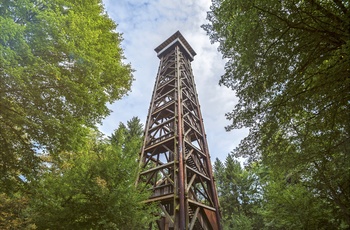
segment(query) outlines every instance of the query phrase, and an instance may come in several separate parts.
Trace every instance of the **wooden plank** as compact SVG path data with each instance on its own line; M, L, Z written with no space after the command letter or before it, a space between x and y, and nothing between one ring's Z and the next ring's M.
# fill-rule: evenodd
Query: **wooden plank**
M197 206L203 207L204 208L215 212L216 210L215 208L201 203L196 201L194 201L190 199L188 199L188 203L189 202Z
M174 194L168 194L170 195L166 195L153 198L143 201L143 203L155 202L156 201L166 200L170 199L174 197Z

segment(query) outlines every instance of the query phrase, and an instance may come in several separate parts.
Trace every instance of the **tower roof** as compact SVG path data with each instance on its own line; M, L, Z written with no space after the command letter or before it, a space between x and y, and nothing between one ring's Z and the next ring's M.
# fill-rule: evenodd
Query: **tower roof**
M193 61L193 59L196 54L196 53L183 36L179 31L177 31L165 41L156 48L155 49L156 52L158 57L163 56L161 55L167 53L168 49L173 47L176 43L179 43L181 47L185 52L186 56L191 60L189 61Z

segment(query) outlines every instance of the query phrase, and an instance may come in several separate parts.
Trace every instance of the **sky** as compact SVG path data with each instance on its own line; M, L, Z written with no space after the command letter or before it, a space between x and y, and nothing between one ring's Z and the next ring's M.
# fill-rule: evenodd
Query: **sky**
M134 116L140 117L141 123L145 124L159 64L159 60L154 49L173 34L179 30L197 54L191 64L196 84L200 104L212 162L218 157L223 162L226 157L249 132L245 130L237 130L226 132L224 127L231 123L225 117L225 113L231 111L237 102L234 92L224 86L219 86L218 82L224 71L225 61L217 49L218 44L211 44L209 37L200 26L208 23L206 16L211 4L211 0L153 0L149 1L143 0L103 0L104 6L110 18L117 23L117 32L122 33L123 40L121 45L124 50L125 62L130 63L135 72L132 90L126 97L108 106L113 112L103 122L99 129L108 136L118 127L120 122L125 123Z

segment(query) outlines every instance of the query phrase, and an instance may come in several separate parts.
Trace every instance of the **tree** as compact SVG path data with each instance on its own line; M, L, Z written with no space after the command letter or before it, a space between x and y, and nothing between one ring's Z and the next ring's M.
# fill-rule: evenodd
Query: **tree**
M124 140L120 140L122 139L118 136L120 131L121 132L122 132L125 139L128 140L132 140L136 138L134 137L141 137L143 134L143 126L139 118L138 117L134 117L127 121L127 126L126 126L121 122L120 121L119 128L111 135L110 140L112 144L114 144L118 145L120 141L126 141ZM143 140L139 138L137 140L141 141ZM135 144L140 145L142 144L137 142L138 143Z
M11 197L4 193L0 193L0 229L6 230L19 229L24 229L28 230L32 229L36 229L35 225L31 223L31 218L22 211L27 208L28 199L22 196L22 194L18 193Z
M219 42L219 49L228 60L225 67L226 71L219 82L235 91L240 100L233 110L225 115L232 121L232 125L228 126L227 131L235 128L250 127L249 134L235 151L236 156L249 156L249 162L260 160L273 171L284 169L286 174L298 174L302 184L332 210L333 218L345 228L350 226L350 167L350 135L350 60L349 56L350 48L349 34L350 20L349 1L308 0L304 1L256 0L251 1L235 0L213 0L208 17L210 24L203 26L213 42Z
M253 168L249 169L242 168L239 162L235 160L233 155L229 154L226 158L225 165L217 158L214 164L214 173L218 190L219 200L221 205L221 209L223 217L223 225L224 229L260 229L263 227L262 218L259 213L260 205L262 201L262 195L259 186L259 181L254 172Z
M53 158L45 174L38 182L33 184L34 191L30 206L30 215L38 229L143 229L153 217L153 207L141 202L150 194L141 191L135 187L135 183L138 170L138 164L137 160L142 141L142 136L134 134L136 130L126 128L122 122L114 133L114 138L117 142L102 138L93 133L90 137L88 144L82 151L72 153L66 152L60 155L60 159Z
M34 175L40 160L39 155L44 152L56 153L67 151L76 151L83 145L81 140L87 133L87 127L92 127L110 112L105 103L119 99L129 91L132 80L131 67L121 61L125 58L120 46L121 34L115 32L116 26L104 11L101 0L78 1L70 0L49 0L45 1L35 0L2 0L0 6L0 109L0 191L9 192L19 190L25 181L19 178L20 175L28 180Z
M239 162L235 160L233 155L229 154L226 158L225 164L217 159L214 165L214 169L221 206L223 226L224 229L329 229L346 229L346 225L334 217L333 211L329 203L324 199L320 199L320 194L314 194L311 188L301 181L300 175L286 174L289 170L271 170L261 162L255 162L243 168L241 166Z
M264 228L260 229L308 229L312 230L327 229L346 229L346 225L343 224L338 220L334 218L330 204L324 199L320 199L319 194L314 194L312 190L303 183L295 176L291 175L285 176L284 170L278 172L269 170L261 166L267 175L259 177L263 196L261 207L258 212L262 217L264 221Z

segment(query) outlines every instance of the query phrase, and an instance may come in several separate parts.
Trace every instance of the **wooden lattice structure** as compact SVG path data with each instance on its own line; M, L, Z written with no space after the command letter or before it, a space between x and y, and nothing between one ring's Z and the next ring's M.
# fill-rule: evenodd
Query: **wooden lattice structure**
M138 183L142 182L146 188L151 190L152 194L146 202L157 202L159 207L159 218L150 228L157 228L162 230L171 229L211 229L215 230L220 229L220 216L218 208L218 199L213 177L210 159L202 117L191 66L191 62L196 54L188 43L178 31L155 49L160 60L160 63L148 114L145 130L145 138L140 156L141 170L139 174Z

